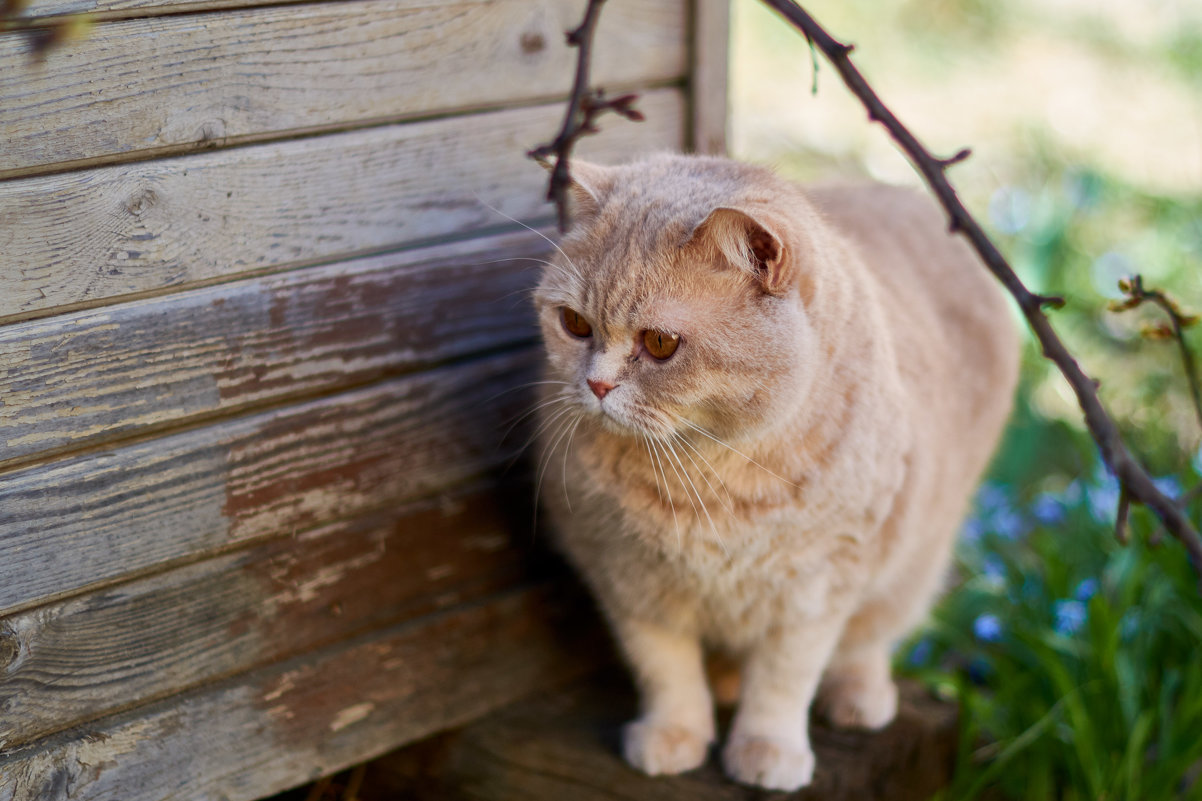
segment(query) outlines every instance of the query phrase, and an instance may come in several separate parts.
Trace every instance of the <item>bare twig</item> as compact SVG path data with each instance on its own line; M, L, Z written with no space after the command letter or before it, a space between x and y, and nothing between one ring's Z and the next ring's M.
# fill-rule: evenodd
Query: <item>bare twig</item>
M1087 427L1099 447L1103 459L1118 480L1127 503L1136 502L1147 506L1156 514L1169 532L1183 544L1196 571L1202 577L1202 538L1177 502L1163 494L1129 451L1098 397L1096 382L1086 375L1056 334L1043 311L1044 306L1060 307L1065 302L1062 298L1040 295L1029 291L959 199L945 174L946 169L969 155L964 150L947 159L939 159L931 154L881 101L850 59L852 47L836 40L793 0L762 0L786 19L819 48L839 73L846 85L867 109L870 119L881 123L922 175L949 215L949 229L965 236L988 268L1016 300L1025 318L1041 344L1044 356L1055 363L1072 388L1083 411Z
M1127 544L1129 540L1128 531L1128 517L1130 502L1130 497L1125 488L1120 488L1120 492L1115 524L1115 536L1118 541L1123 544Z
M578 48L576 74L566 114L559 133L556 138L529 151L527 156L545 162L551 155L556 157L549 181L547 199L556 205L560 233L567 231L568 221L567 189L570 185L569 158L576 141L584 135L598 132L594 120L606 111L611 111L634 121L642 121L645 117L632 106L638 95L629 94L606 100L603 90L589 91L588 86L592 44L596 25L604 0L589 0L584 18L580 25L566 34L568 44Z
M1177 341L1186 378L1190 390L1196 416L1200 427L1202 427L1202 394L1200 390L1195 358L1185 337L1185 329L1198 323L1200 317L1183 312L1178 305L1161 290L1147 289L1143 286L1142 276L1136 275L1119 281L1119 287L1126 297L1122 300L1114 301L1108 306L1111 311L1119 312L1138 307L1147 301L1157 305L1169 318L1171 326L1155 326L1145 329L1144 334L1150 338L1164 339L1173 338Z

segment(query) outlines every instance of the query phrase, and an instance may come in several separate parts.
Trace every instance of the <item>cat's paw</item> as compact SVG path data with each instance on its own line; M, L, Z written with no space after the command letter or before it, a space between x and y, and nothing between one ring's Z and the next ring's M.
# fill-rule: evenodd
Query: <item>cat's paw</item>
M898 707L898 692L896 684L889 678L882 682L842 681L823 688L819 702L820 711L834 726L845 728L856 728L874 730L884 728L895 718Z
M793 791L809 784L812 779L816 760L811 749L803 744L790 743L776 738L735 736L728 742L723 754L724 765L727 775L738 782L774 790Z
M699 767L705 762L712 736L681 726L638 720L626 725L623 735L623 751L626 761L636 768L650 775L677 774Z

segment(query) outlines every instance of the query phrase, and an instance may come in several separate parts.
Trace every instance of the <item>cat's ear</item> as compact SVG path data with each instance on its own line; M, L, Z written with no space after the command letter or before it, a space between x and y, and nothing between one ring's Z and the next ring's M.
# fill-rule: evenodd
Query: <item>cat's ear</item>
M573 225L592 220L599 212L603 198L612 186L612 169L573 157L569 165L570 182L568 188L568 199L569 203L568 216ZM553 170L556 162L540 157L537 162L548 171Z
M688 242L704 238L719 250L725 258L737 267L750 273L758 279L766 292L779 295L787 289L788 277L785 269L786 255L783 242L766 220L741 209L730 207L717 207L690 234Z

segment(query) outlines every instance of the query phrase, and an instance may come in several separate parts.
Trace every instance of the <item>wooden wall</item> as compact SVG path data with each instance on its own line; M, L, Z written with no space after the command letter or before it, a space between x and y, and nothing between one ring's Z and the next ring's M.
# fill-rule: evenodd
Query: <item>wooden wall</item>
M545 174L522 155L557 130L575 59L561 36L582 15L583 0L31 0L28 16L90 12L92 32L34 60L26 33L0 33L0 801L256 799L480 715L496 705L574 674L587 665L588 634L572 623L584 601L537 552L522 467L508 468L524 436L501 434L527 407L539 357L526 294L550 245L509 218L546 230L553 216L543 199ZM608 119L581 154L610 162L662 148L723 149L726 13L723 0L609 0L602 15L593 78L610 91L639 91L646 123Z

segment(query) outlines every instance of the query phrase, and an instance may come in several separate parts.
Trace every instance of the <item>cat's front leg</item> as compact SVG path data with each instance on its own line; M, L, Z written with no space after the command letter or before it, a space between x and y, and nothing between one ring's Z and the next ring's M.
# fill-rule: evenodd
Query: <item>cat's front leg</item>
M640 695L641 716L626 726L623 738L624 756L631 765L651 775L680 773L699 766L704 762L715 734L712 698L705 678L701 645L696 637L676 632L662 626L633 619L615 620L615 631L633 671Z
M723 754L724 765L728 775L737 781L770 789L792 791L808 784L812 779L815 762L808 735L808 712L825 665L838 639L840 626L832 621L771 633L752 648L745 660L740 704Z

